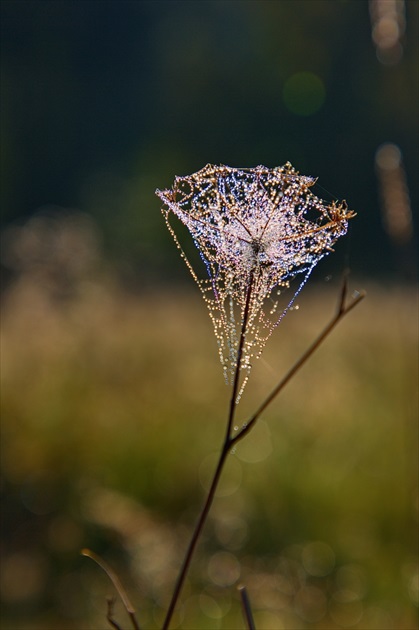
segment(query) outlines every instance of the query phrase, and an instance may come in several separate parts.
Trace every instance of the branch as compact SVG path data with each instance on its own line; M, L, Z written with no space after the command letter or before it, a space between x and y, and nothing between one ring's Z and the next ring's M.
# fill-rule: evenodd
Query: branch
M251 302L251 298L252 292L254 275L253 277L253 270L250 275L249 282L247 289L246 299L242 323L237 355L237 359L235 368L235 372L230 404L225 441L226 443L231 441L231 432L236 406L236 401L239 388L239 383L241 371L241 362L247 327Z
M228 444L226 441L221 452L219 461L203 508L195 528L181 567L174 590L170 604L163 624L163 630L167 630L169 626L185 579L188 572L189 568L196 545L206 520L209 511L213 501L224 464L229 451Z
M244 617L247 624L247 630L256 630L252 612L249 598L247 593L246 586L242 585L238 587L238 589L240 594Z
M359 293L349 304L345 305L347 290L347 274L345 276L339 300L337 313L315 341L296 363L254 414L248 423L244 425L239 433L233 437L231 433L236 407L236 399L238 390L241 367L241 361L249 315L253 282L253 275L251 275L248 286L238 349L237 358L226 432L219 459L205 503L195 528L180 570L165 619L163 625L163 630L168 630L178 600L191 562L196 545L205 523L212 504L225 461L233 445L245 436L254 425L258 418L266 408L270 404L283 388L321 344L342 318L354 308L364 297L365 293Z
M294 376L315 352L343 318L364 299L366 295L366 291L356 292L347 304L346 302L347 292L348 290L347 273L345 273L339 298L337 309L335 314L323 330L305 352L301 356L251 417L249 421L243 425L239 433L234 436L231 441L231 446L235 444L245 436L252 428L260 416Z
M116 600L112 597L108 597L107 600L107 611L106 618L110 625L116 630L122 630L121 626L114 620L113 615L113 608L115 601Z
M219 459L211 484L210 488L184 558L175 586L166 616L163 625L163 630L168 630L179 597L193 556L196 545L206 521L210 509L213 501L224 464L233 442L231 435L231 431L237 405L236 400L239 387L241 368L241 361L245 339L251 302L251 297L253 285L253 271L250 276L246 297L236 361L235 371L225 436Z
M127 594L120 581L117 575L113 570L102 558L92 551L88 549L82 549L80 554L90 558L100 566L109 577L121 599L133 626L134 630L140 630L140 627L135 616L135 610L130 601ZM117 629L118 627L113 620L110 614L112 611L112 604L110 604L108 599L108 611L107 618L110 623L114 625Z

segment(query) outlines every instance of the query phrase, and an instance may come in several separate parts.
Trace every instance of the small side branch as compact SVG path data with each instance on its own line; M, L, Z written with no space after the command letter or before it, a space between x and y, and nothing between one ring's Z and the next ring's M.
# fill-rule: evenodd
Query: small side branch
M347 303L347 294L348 290L347 277L347 273L345 273L341 291L339 297L337 311L330 321L306 351L296 362L251 417L248 422L244 424L240 431L231 439L231 445L235 444L245 436L252 428L260 416L313 354L330 334L344 317L364 299L366 295L366 291L357 292Z
M252 612L249 598L247 593L246 586L242 585L238 587L241 598L242 607L243 611L243 615L247 626L247 630L256 630Z
M251 275L248 287L237 356L237 360L227 423L227 428L219 459L206 500L195 528L180 571L163 625L163 630L168 630L178 600L199 538L205 523L215 495L218 484L226 459L233 445L246 435L266 408L276 397L285 386L317 349L344 316L352 310L364 297L366 293L359 293L349 304L345 304L347 291L347 279L345 278L339 300L339 306L336 314L318 337L308 349L300 358L250 419L234 437L231 434L236 408L236 400L239 384L241 361L249 315L253 282L253 275ZM254 629L254 625L248 627Z
M113 570L99 555L88 549L82 549L81 554L82 555L90 558L99 565L108 576L115 588L122 601L130 620L134 630L141 630L135 615L135 610L130 601L127 594L120 581L117 575ZM112 616L113 608L113 600L108 600L108 605L107 618L110 624L118 630L119 628Z
M115 600L113 597L108 597L107 600L107 611L106 618L111 627L115 629L116 630L122 630L121 626L116 622L113 616L113 611Z

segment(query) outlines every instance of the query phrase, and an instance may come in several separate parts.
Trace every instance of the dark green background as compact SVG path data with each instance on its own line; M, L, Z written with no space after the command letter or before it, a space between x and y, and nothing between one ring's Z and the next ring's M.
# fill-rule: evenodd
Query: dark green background
M417 96L418 2L406 1L406 30L402 40L405 55L397 66L386 66L377 61L367 0L189 1L65 1L2 1L2 194L3 226L31 215L50 204L86 211L94 216L105 235L106 251L112 260L122 260L133 277L160 279L176 255L164 230L154 189L170 186L174 176L192 173L210 162L233 166L280 165L289 160L302 173L319 177L319 196L345 198L358 213L351 236L351 266L361 275L393 274L393 262L390 245L382 228L374 160L375 149L383 142L395 142L402 150L413 207L418 203ZM320 110L308 116L291 113L284 102L284 84L296 72L313 72L325 84L325 100Z
M202 500L201 468L223 436L229 391L224 385L207 310L165 227L155 189L169 187L176 175L190 174L210 162L235 166L280 165L289 160L301 173L320 177L315 193L328 199L345 198L358 215L336 253L318 266L317 279L334 276L331 283L306 287L301 298L301 309L286 317L256 366L240 407L240 421L245 420L323 327L336 305L340 272L348 252L354 273L349 290L366 288L369 296L343 323L265 414L272 441L272 455L253 463L232 458L244 475L236 493L218 497L192 567L187 627L214 628L194 596L208 591L216 602L232 601L231 611L216 627L243 627L235 587L213 591L206 568L214 553L231 547L243 567L258 628L279 627L260 621L271 605L283 628L414 630L417 617L417 299L412 289L401 285L397 254L382 226L379 187L373 160L378 147L388 141L401 147L413 210L418 200L417 95L418 1L407 1L403 57L396 66L385 66L377 59L367 0L134 2L130 1L1 1L1 106L3 277L11 279L2 304L2 458L2 573L3 621L8 630L80 630L105 628L105 598L110 590L106 576L79 552L90 546L117 570L139 610L140 627L157 628L174 580L165 557L158 580L144 557L158 559L167 543L181 554ZM271 603L265 598L286 555L329 610L318 622L302 617L292 591L285 603L274 588ZM286 88L299 72L314 73L326 86L323 106L306 116L295 113ZM352 566L362 587L355 601L363 616L336 622L335 587ZM316 540L325 542L337 557L332 573L319 578L301 570L301 551ZM102 266L97 274L92 226L72 210L90 214L103 237ZM243 523L247 538L222 538L230 514ZM99 507L110 498L117 501L104 514ZM49 213L58 218L37 221L30 218ZM248 445L257 451L257 427ZM158 537L149 554L149 533ZM120 287L140 288L136 296ZM116 616L127 627L120 607Z

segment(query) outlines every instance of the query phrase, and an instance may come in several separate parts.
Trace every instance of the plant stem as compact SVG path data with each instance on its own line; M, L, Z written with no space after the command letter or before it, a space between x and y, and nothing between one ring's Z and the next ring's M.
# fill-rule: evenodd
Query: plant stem
M236 402L239 386L241 366L241 362L248 321L253 283L253 271L252 271L249 278L249 282L247 290L246 299L240 336L238 348L232 392L230 402L230 406L226 432L225 442L228 442L231 438L231 431L236 408Z
M255 630L255 625L251 608L250 601L248 596L247 591L245 586L240 586L238 589L240 593L243 611L244 618L246 622L247 628L249 630Z
M339 299L337 311L325 328L260 406L250 419L234 437L231 434L236 408L236 400L239 386L241 363L250 308L253 279L253 273L251 273L249 281L238 349L226 432L218 463L215 471L207 497L190 542L179 574L162 630L168 630L170 623L190 565L197 542L204 526L216 492L221 474L228 454L233 446L249 432L261 414L312 355L342 319L347 314L365 297L365 293L360 293L346 305L347 285L347 277L345 276Z
M236 407L236 400L239 386L241 363L248 319L250 307L253 281L253 272L251 272L249 280L239 342L231 397L230 401L228 418L226 432L218 463L215 471L207 497L190 542L181 568L167 613L163 625L163 630L168 629L190 565L197 542L204 526L217 489L219 480L228 454L232 443L231 431L234 419Z
M224 444L220 456L208 494L202 511L196 526L184 559L176 584L163 626L163 630L167 630L171 620L185 579L191 562L196 545L204 525L214 497L225 461L229 450L229 444Z
M115 572L99 555L88 549L82 549L80 554L90 558L99 565L108 576L113 584L121 599L132 624L134 630L140 630L140 627L136 618L135 610L131 603L125 590L119 578ZM115 628L119 627L112 618L113 602L112 600L108 600L108 609L107 618L110 624Z
M345 304L347 293L347 279L345 275L339 299L338 306L335 314L323 330L308 348L290 369L283 378L267 397L247 422L243 425L241 429L231 440L231 447L239 441L251 430L259 417L265 411L268 406L279 394L286 385L295 375L315 352L343 318L356 306L365 298L366 294L363 290L347 304Z

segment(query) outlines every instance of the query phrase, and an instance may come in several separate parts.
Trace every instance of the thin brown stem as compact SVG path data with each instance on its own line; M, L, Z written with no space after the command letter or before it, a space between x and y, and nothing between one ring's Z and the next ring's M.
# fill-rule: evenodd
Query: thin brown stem
M214 475L206 500L188 547L176 584L168 610L163 625L163 630L168 629L190 565L196 545L201 533L213 501L224 464L229 451L229 446L225 444L221 452L220 457Z
M338 307L335 314L323 330L305 352L301 356L267 397L257 410L243 426L239 432L231 439L231 447L245 436L253 427L259 417L279 394L288 383L303 366L344 317L356 306L363 300L366 294L365 292L360 292L347 304L345 304L347 292L347 277L345 275L338 303Z
M256 630L250 603L246 588L245 586L239 586L238 589L240 593L243 612L243 615L247 626L247 630Z
M109 597L108 599L107 597L107 611L106 618L111 627L115 629L116 630L122 630L121 626L116 622L113 615L113 611L115 600L113 597Z
M236 407L236 400L239 386L241 366L241 362L250 308L253 282L253 273L251 273L248 286L239 342L231 397L229 407L229 411L226 432L218 463L201 513L196 525L180 570L169 607L163 625L163 630L168 629L187 574L190 566L196 545L204 526L216 492L223 467L232 443L231 431L234 419Z
M183 562L163 625L163 630L168 630L178 600L187 574L189 569L195 548L205 523L214 498L221 474L228 454L232 446L246 435L266 408L317 349L342 318L354 308L364 297L365 293L360 293L346 306L347 280L345 275L343 286L340 294L337 312L322 332L265 400L248 422L244 425L239 433L233 437L231 433L236 409L236 400L239 387L241 363L250 308L253 282L253 274L251 274L248 287L237 356L232 392L230 401L227 428L219 459L204 506L197 523Z
M141 630L135 615L135 610L131 603L125 590L117 575L109 565L96 553L88 549L82 549L81 554L92 559L95 562L102 568L112 582L121 599L132 624L134 630ZM108 602L108 616L109 614L109 600Z
M231 437L231 431L236 408L236 402L239 386L241 367L241 362L243 351L250 308L253 285L253 270L250 275L246 298L245 306L238 348L232 392L230 402L229 414L228 418L225 441L227 442Z

